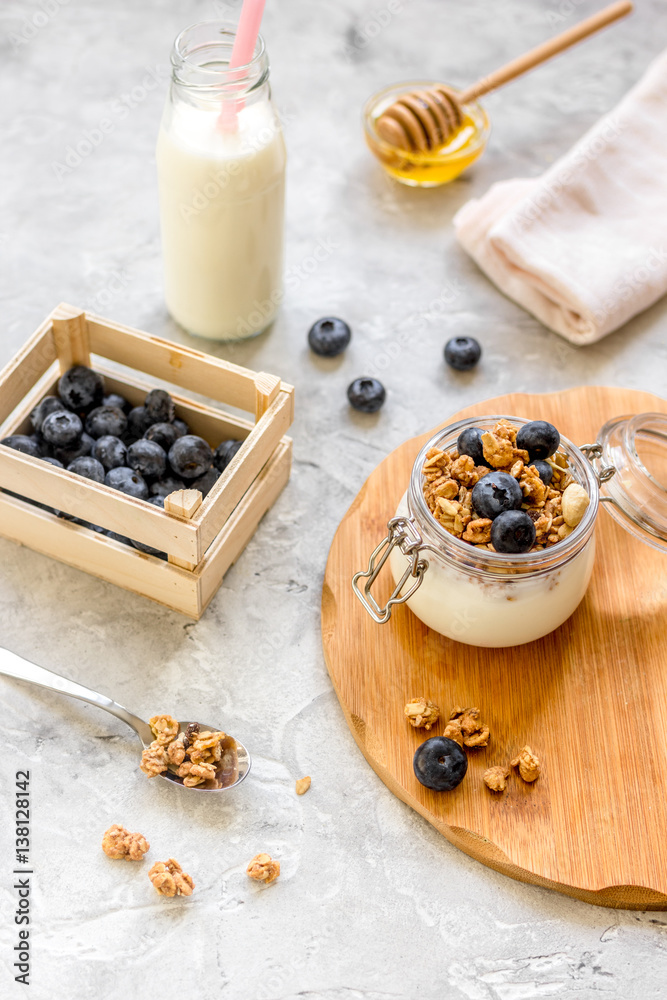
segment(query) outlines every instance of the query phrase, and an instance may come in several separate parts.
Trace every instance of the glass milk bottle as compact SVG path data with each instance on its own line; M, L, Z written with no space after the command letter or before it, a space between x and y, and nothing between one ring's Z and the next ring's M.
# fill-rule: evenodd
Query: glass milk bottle
M265 330L275 318L282 296L282 273L286 152L280 123L271 102L268 57L260 35L251 63L231 70L229 64L235 36L234 25L213 21L188 26L176 39L171 57L173 74L157 144L157 158L166 302L172 317L192 334L215 340L235 340L253 336Z

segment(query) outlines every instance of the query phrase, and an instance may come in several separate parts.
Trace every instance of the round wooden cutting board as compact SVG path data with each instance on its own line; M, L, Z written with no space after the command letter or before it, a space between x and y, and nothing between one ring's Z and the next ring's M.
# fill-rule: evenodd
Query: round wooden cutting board
M322 601L323 642L327 666L350 728L365 757L387 786L467 854L510 877L551 888L591 903L618 908L667 909L667 557L628 535L602 508L598 519L596 565L587 596L572 617L557 631L537 642L506 649L486 649L456 643L427 628L404 606L396 607L388 625L375 625L352 592L352 574L366 566L372 550L386 534L386 525L407 486L415 457L429 435L408 441L387 457L370 476L337 530L328 559ZM405 702L421 694L439 704L446 718L452 705L478 706L492 733L488 748L469 751L469 770L464 782L451 793L435 793L419 784L411 767L415 749L426 737L443 732L441 722L429 733L413 730L402 715ZM583 387L552 395L508 395L468 407L442 423L494 412L549 420L576 443L595 441L599 428L614 415L652 411L667 412L667 402L647 393L600 387ZM527 743L544 762L541 777L530 786L513 774L503 795L490 793L481 780L487 766L505 763ZM381 603L393 585L386 568L374 588Z

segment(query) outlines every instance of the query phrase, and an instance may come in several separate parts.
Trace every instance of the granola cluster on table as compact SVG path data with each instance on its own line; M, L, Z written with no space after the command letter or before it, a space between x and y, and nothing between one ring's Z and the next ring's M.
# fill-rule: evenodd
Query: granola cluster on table
M538 551L554 545L569 535L581 519L589 502L588 494L574 479L569 469L566 455L560 449L543 461L532 462L528 450L517 446L517 434L521 429L501 418L491 431L479 432L478 462L470 454L460 454L456 448L447 451L434 447L428 451L423 467L423 492L428 508L440 526L455 537L478 548L497 551L491 540L492 519L475 510L472 493L476 484L491 473L500 472L510 476L518 483L523 499L519 507L533 522L536 538L528 551Z
M179 722L169 715L158 715L150 718L149 723L155 739L142 753L141 770L151 778L168 770L182 779L185 786L194 787L210 780L216 780L218 763L222 760L223 744L228 738L224 732L201 731L197 723L190 724L184 732L180 732Z

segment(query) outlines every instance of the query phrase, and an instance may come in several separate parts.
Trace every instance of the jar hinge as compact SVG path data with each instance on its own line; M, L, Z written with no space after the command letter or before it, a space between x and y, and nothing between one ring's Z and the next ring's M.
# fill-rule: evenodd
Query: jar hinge
M597 461L602 458L603 450L602 444L597 443L581 445L579 450L586 456L590 463L596 476L599 486L611 479L617 471L615 466L603 466L598 470L597 465ZM600 496L600 502L617 503L610 496Z
M423 539L415 527L413 518L398 516L388 521L388 534L371 554L367 570L356 573L352 580L352 586L356 595L376 623L383 624L390 619L393 606L404 603L413 595L422 583L424 573L428 567L428 562L419 558L419 554L424 545ZM408 566L398 582L384 608L380 607L371 594L371 588L378 576L391 552L397 545L409 561ZM401 591L411 577L415 577L415 581L406 594L401 595ZM363 578L367 578L362 591L359 586L359 581Z

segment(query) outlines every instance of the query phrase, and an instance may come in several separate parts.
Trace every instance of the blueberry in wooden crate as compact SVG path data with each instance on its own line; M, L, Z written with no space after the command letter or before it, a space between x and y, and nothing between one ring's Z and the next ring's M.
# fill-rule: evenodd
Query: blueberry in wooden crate
M62 303L46 319L0 375L0 441L20 435L35 443L21 449L0 443L0 535L198 619L217 590L227 569L239 557L261 520L288 481L291 469L292 442L286 433L293 420L294 389L275 375L254 372ZM83 455L94 454L113 467L115 459L102 440L118 433L117 457L158 423L172 425L177 435L164 431L145 437L157 446L139 448L133 464L146 470L149 496L164 496L164 508L107 484L97 482L65 467ZM48 441L33 423L64 412L77 415L70 429L87 428L69 444ZM156 447L172 447L187 435L207 443L174 452L180 475L168 463L163 473ZM225 449L231 456L221 469L216 467L215 452L224 442L234 442ZM119 413L97 412L102 407L127 411L127 430ZM45 398L62 398L65 410ZM199 469L211 453L211 470ZM166 383L166 388L144 380L145 376ZM249 417L238 416L224 407L247 412Z

